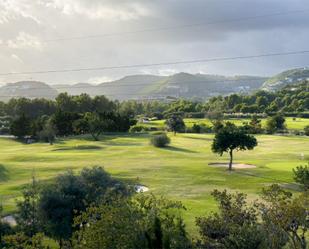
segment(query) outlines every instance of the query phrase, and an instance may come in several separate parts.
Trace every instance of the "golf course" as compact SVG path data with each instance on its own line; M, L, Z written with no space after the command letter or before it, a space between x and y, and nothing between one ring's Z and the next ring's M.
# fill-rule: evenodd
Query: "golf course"
M172 141L167 148L158 148L151 146L149 142L150 134L146 133L122 133L102 135L99 141L93 141L90 136L78 136L59 139L52 145L45 143L24 144L12 138L0 138L0 184L1 200L6 214L13 214L16 208L16 201L21 195L21 191L25 185L29 183L33 174L42 182L68 170L78 171L85 167L98 166L103 166L112 176L133 184L140 184L149 188L149 193L166 196L170 199L181 201L187 208L183 215L190 233L195 233L194 223L196 217L216 210L216 205L210 194L213 189L237 191L245 192L252 201L256 199L264 186L276 183L292 191L298 191L298 185L293 182L292 169L299 165L306 165L309 159L309 137L289 135L256 135L258 146L253 150L234 153L234 163L253 165L257 167L237 169L229 173L225 167L216 167L211 163L226 163L229 156L225 154L221 157L210 150L214 134L194 134L182 133L175 136L171 133L167 134Z

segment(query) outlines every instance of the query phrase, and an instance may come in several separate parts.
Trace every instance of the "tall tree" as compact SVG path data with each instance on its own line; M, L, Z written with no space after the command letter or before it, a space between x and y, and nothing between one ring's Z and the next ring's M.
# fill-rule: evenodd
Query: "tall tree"
M172 114L166 121L167 128L171 131L175 133L174 134L175 136L177 132L180 132L184 130L185 128L185 124L181 116L176 114Z
M232 169L233 158L233 154L234 150L252 150L256 145L257 147L257 141L255 137L251 135L250 135L243 129L229 122L227 122L224 127L218 130L213 141L212 147L212 151L219 154L221 157L225 151L226 152L230 155L229 167L230 172Z
M10 133L15 136L19 138L22 138L26 136L31 134L31 120L23 114L21 116L12 121L12 122L10 126Z

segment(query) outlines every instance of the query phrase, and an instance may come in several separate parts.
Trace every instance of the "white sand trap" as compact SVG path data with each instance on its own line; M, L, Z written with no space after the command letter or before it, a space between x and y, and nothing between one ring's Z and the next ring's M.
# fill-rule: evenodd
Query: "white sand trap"
M145 186L141 185L135 185L135 187L134 187L136 192L139 193L143 193L149 191L149 188Z
M9 224L9 225L14 227L15 226L17 225L16 219L12 216L10 215L8 216L6 216L1 219L2 222Z
M232 163L232 168L237 169L241 169L256 168L256 166L254 165L248 164L234 163L233 165ZM229 163L210 163L207 165L214 167L223 167L227 168L229 167Z

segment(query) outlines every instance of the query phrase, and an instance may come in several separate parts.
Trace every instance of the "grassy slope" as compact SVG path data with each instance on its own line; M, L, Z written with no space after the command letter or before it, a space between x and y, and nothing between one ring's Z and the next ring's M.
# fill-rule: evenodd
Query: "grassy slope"
M190 230L194 232L194 217L207 213L215 209L215 205L209 193L215 188L237 190L248 193L250 198L255 199L262 187L273 182L292 182L292 168L309 160L309 137L267 136L258 136L259 146L253 151L235 153L235 158L237 162L249 163L257 165L257 169L242 169L229 174L224 168L213 168L208 166L208 162L227 161L227 156L220 157L212 153L210 149L213 135L186 134L180 134L175 137L171 135L172 140L171 147L164 149L150 147L148 135L132 135L106 136L98 143L85 138L63 140L53 146L46 144L39 144L25 145L10 139L0 138L0 155L2 167L0 167L0 191L6 213L14 210L16 198L20 196L20 191L23 185L29 182L34 168L38 179L48 179L67 169L78 170L86 166L100 165L105 167L108 171L116 177L140 182L148 187L156 194L164 195L182 201L187 206L188 210L184 215ZM301 160L300 153L305 154L305 160ZM243 175L248 173L254 176Z

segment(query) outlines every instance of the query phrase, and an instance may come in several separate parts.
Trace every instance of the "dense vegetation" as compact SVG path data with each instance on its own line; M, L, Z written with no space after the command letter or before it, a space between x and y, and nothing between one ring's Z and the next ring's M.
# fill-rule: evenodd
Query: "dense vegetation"
M76 175L69 171L56 177L50 184L42 184L33 178L32 183L24 188L22 199L18 201L18 209L16 214L17 227L10 227L0 220L0 248L7 249L23 248L32 249L46 249L50 247L43 242L46 236L55 239L60 249L107 249L111 248L128 249L138 248L153 249L176 249L180 248L201 249L205 248L224 249L267 249L292 248L307 249L308 223L308 193L304 192L294 198L292 193L283 189L277 184L263 189L261 199L253 204L249 203L246 194L215 190L211 193L218 205L218 211L207 216L196 217L196 224L199 230L199 237L193 239L188 233L182 215L186 209L181 202L172 201L152 195L134 194L129 185L116 180L99 167L84 168L80 174Z
M272 92L260 90L250 95L233 94L226 96L222 96L214 97L205 102L197 102L186 100L178 100L171 103L149 102L144 103L132 101L123 102L121 106L122 110L128 113L137 115L140 114L145 114L149 116L162 117L162 112L166 115L177 112L182 112L188 117L194 117L199 118L204 117L207 113L211 118L214 113L220 112L223 113L241 113L246 114L251 113L268 113L270 114L280 112L295 115L308 112L309 108L309 82L305 81L297 85L290 85L276 92Z

